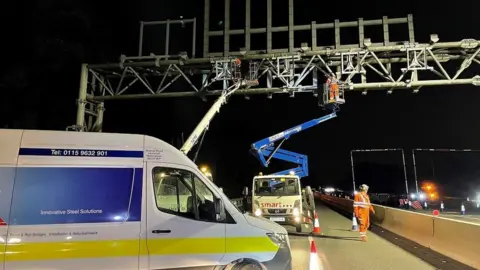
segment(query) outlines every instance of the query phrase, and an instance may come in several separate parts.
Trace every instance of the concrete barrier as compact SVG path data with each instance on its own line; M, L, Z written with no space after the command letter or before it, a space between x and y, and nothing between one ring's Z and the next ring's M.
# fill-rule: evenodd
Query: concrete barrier
M441 217L432 217L434 216L378 205L373 205L376 214L371 217L372 223L429 248L444 255L477 269L480 269L480 225ZM325 195L316 195L320 200L334 208L347 214L353 213L353 201L349 199Z

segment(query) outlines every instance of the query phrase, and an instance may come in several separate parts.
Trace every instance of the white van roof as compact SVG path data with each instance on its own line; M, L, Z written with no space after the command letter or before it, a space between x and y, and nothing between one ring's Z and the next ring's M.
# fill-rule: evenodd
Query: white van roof
M76 157L117 158L139 159L177 164L181 164L194 167L197 167L189 158L177 149L169 144L159 139L150 136L131 134L105 133L57 131L1 129L0 130L0 165L13 165L17 163L18 156L41 156L55 158Z

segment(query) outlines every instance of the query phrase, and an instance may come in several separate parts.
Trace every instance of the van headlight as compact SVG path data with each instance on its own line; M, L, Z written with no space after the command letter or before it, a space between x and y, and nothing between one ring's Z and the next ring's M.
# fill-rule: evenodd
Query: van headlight
M299 217L300 216L300 212L298 208L296 207L294 208L293 209L293 214L295 217Z
M254 215L255 213L255 216L259 217L257 216L261 216L262 212L261 209L257 208L255 211Z
M267 235L274 244L280 247L283 247L288 245L288 238L287 234L279 233L267 233Z

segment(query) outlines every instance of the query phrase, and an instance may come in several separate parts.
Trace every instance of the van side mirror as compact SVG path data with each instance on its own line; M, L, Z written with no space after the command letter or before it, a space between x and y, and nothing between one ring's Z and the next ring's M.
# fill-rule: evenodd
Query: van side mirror
M248 196L248 187L244 187L242 193L243 196Z
M215 198L215 202L214 205L215 209L215 213L217 221L224 221L226 218L225 208L222 200L218 198Z

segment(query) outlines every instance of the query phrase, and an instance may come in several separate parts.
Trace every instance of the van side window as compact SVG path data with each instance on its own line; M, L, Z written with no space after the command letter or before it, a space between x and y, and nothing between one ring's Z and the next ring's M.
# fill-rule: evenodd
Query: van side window
M156 200L157 208L162 211L173 214L195 219L195 213L191 203L189 204L193 197L193 193L185 184L185 182L181 179L185 177L184 173L175 173L175 171L171 169L164 169L156 168L153 175L154 187L154 191Z
M185 170L170 168L155 167L153 171L153 183L154 191L157 207L160 211L189 218L210 222L216 222L215 207L214 201L215 197L211 190L196 176L191 172Z
M209 221L216 221L215 209L214 202L214 196L212 192L208 188L198 177L194 176L194 184L197 196L197 198L199 217L200 220Z

